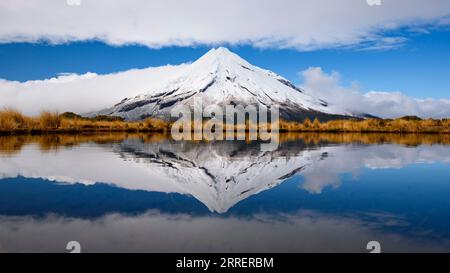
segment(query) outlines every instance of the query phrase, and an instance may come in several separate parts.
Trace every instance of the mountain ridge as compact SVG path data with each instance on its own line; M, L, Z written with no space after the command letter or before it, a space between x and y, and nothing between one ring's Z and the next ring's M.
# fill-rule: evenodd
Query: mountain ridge
M192 110L194 99L201 99L204 105L218 105L222 107L229 105L259 106L263 105L269 108L275 105L279 106L281 119L300 121L306 118L317 118L322 121L340 118L362 117L365 115L356 115L335 105L331 105L324 100L313 96L276 73L254 66L236 54L223 47L211 50L194 62L190 64L178 75L174 76L172 80L162 88L149 88L148 92L132 98L126 98L109 108L96 112L88 114L89 116L104 115L119 116L127 120L141 120L149 117L160 118L166 120L171 119L170 113L173 108L180 105L189 106Z

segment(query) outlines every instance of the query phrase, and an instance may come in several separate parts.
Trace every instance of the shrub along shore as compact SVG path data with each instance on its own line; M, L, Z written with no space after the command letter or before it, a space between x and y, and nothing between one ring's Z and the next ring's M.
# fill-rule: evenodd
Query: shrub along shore
M28 117L13 109L0 110L0 133L6 134L33 133L60 133L105 132L163 132L170 131L169 124L161 120L149 118L143 121L135 122L125 122L121 117L102 116L98 116L94 118L84 118L74 113L68 112L61 114L54 112L43 111L39 116L33 117Z
M349 132L356 133L435 133L450 134L450 119L423 119L413 116L407 116L395 119L373 119L375 118L360 120L335 120L321 123L316 119L312 122L307 118L303 123L280 121L280 131L291 132L332 132L345 133Z
M0 111L0 134L6 134L73 133L96 132L161 132L165 133L170 132L172 123L164 121L159 119L149 118L142 121L128 122L119 117L103 116L98 116L94 118L85 118L73 113L68 112L61 114L53 112L42 112L39 116L33 117L26 116L19 112L13 109L4 109ZM401 117L403 118L391 119L337 120L322 122L316 119L312 121L307 119L302 122L296 122L280 121L280 132L328 132L345 133L349 132L356 133L423 133L446 134L450 134L450 119L423 119L413 116ZM245 128L249 129L249 124L245 124Z

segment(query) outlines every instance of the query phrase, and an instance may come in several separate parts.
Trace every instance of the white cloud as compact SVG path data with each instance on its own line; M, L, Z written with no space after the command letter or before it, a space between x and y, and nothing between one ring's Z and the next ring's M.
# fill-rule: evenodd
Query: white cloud
M83 252L204 252L366 252L366 244L374 238L383 243L383 252L441 252L448 251L449 244L448 240L432 240L423 235L407 236L388 230L386 226L408 224L401 216L385 214L377 214L378 222L363 220L353 215L344 217L321 214L314 211L300 211L289 214L260 214L244 217L193 216L186 214L168 214L154 211L139 215L112 214L93 219L70 218L54 215L37 218L29 216L0 216L0 234L4 252L67 252L65 248L67 242L75 239L81 243ZM421 228L410 230L422 232Z
M166 84L184 70L188 65L182 64L177 66L152 67L144 69L134 69L122 72L103 75L88 73L80 75L74 74L61 74L55 78L22 82L0 79L0 107L12 107L28 115L36 115L45 110L64 112L71 111L78 113L85 113L110 107L125 98L133 97L147 92L151 89L156 89ZM406 115L415 115L425 118L431 117L436 118L448 118L450 114L450 99L417 99L409 97L399 92L388 92L372 91L365 93L361 92L357 85L347 86L342 86L340 73L334 71L328 74L318 67L312 67L300 73L304 80L302 88L313 95L345 109L356 112L362 112L385 118L393 118Z
M299 73L304 78L304 82L301 87L308 92L329 102L351 111L371 114L377 116L385 118L394 118L407 115L416 115L425 118L446 118L450 117L450 99L418 99L409 97L399 92L388 92L372 91L365 93L361 92L356 84L347 87L342 85L340 73L334 71L329 74L325 72L319 67L312 67Z
M239 44L249 44L259 47L286 47L304 50L328 47L361 45L373 49L385 49L401 45L405 40L401 37L391 37L384 35L387 31L406 26L435 25L444 25L450 14L450 0L384 0L381 6L368 6L365 0L302 0L276 0L236 0L222 1L200 0L183 1L173 0L81 0L81 6L68 6L65 0L29 0L25 1L4 0L0 2L0 43L19 41L33 42L45 40L55 43L93 39L101 40L113 45L134 44L141 44L152 47L176 45L216 44L220 43Z
M98 75L94 73L87 73L82 75L72 74L63 74L57 77L49 79L23 82L11 81L0 79L0 107L11 107L19 110L28 115L35 115L44 110L59 111L59 112L72 111L78 113L84 113L110 107L126 97L132 97L147 92L149 87L157 87L165 83L171 79L171 75L175 76L186 65L172 66L168 65L160 67L141 69L134 69L118 73L103 75Z

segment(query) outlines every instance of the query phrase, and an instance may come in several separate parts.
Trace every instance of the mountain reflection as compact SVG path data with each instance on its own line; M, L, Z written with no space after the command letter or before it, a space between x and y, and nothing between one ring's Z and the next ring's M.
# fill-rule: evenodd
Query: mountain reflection
M248 141L196 142L176 142L164 135L124 134L100 134L96 135L76 135L16 136L0 137L0 252L16 252L65 251L65 244L72 240L81 241L84 251L120 252L226 252L230 251L251 252L366 252L366 242L373 240L380 241L384 252L446 252L450 250L449 181L450 145L448 135L317 134L284 134L280 136L281 143L276 151L260 151L260 143Z
M442 145L424 145L430 143L442 144L448 141L447 136L427 135L423 136L413 135L401 136L397 135L355 134L289 134L281 136L282 143L276 151L260 151L258 143L241 141L203 142L178 142L170 140L163 135L141 135L112 134L108 135L60 135L38 136L17 136L0 138L0 179L21 176L28 178L40 178L64 183L92 185L98 182L107 183L127 190L142 190L151 192L176 193L193 196L201 202L212 212L224 213L241 201L278 185L300 174L304 180L299 186L306 191L317 194L322 192L326 187L339 187L341 174L348 173L357 176L361 168L377 169L384 168L401 168L410 164L425 162L450 162L450 146Z

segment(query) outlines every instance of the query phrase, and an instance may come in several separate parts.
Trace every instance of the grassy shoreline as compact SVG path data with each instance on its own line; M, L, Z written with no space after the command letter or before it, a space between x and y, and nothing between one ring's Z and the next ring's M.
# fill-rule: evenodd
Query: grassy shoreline
M118 117L102 116L91 118L85 118L73 113L65 113L61 114L49 112L42 112L38 117L30 117L12 109L4 109L0 111L0 135L17 134L32 134L65 133L77 134L78 133L90 133L97 132L101 133L120 132L137 133L141 132L146 133L156 132L161 133L169 133L171 129L172 123L158 119L150 118L142 121L128 122ZM303 122L290 122L281 120L279 126L280 132L354 133L389 133L442 134L450 134L450 119L421 119L417 117L408 116L396 119L376 119L354 120L336 120L325 122L321 122L318 120L311 121L307 119ZM238 125L232 129L236 131L238 127L247 131L251 125Z
M101 116L94 118L85 118L73 113L66 113L60 114L53 112L42 112L39 116L33 117L26 116L15 110L11 109L0 110L0 134L36 134L59 133L108 132L170 132L169 123L156 119L147 119L143 121L135 122L128 122L116 117Z
M280 131L287 132L310 132L347 133L390 133L403 134L407 133L422 134L450 134L450 119L421 119L417 117L409 116L393 119L376 119L354 120L335 120L321 123L317 119L312 122L307 118L303 123L280 121Z

